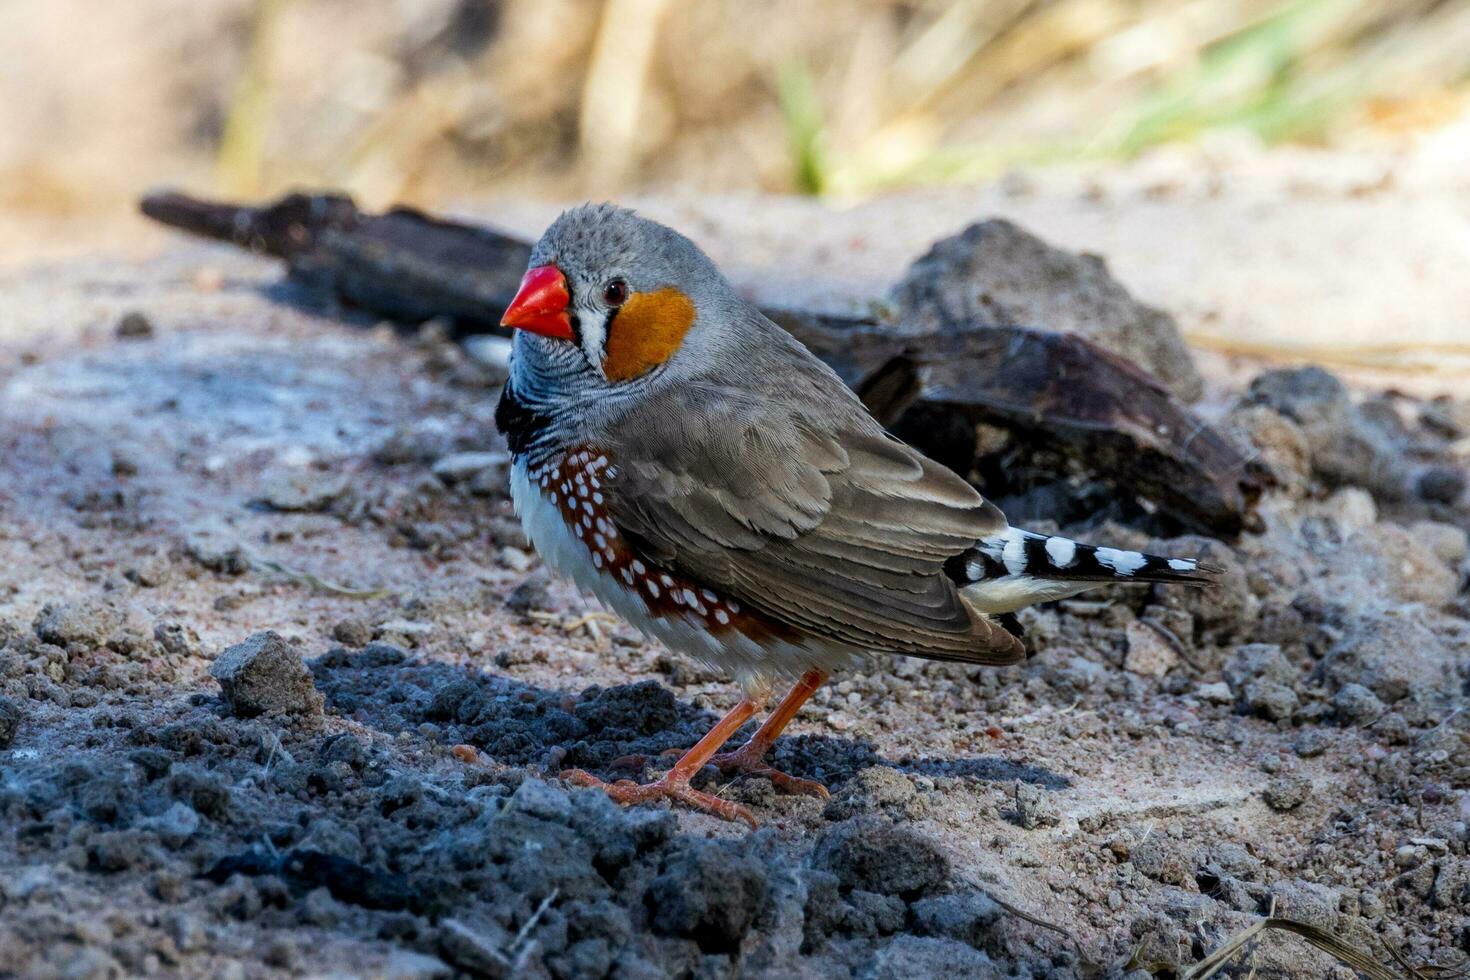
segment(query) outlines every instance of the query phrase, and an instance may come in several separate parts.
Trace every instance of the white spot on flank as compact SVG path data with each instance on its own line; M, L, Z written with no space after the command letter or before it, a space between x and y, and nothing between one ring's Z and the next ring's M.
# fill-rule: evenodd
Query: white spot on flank
M597 504L601 504L604 503L604 495L599 492L594 492L592 496L593 501ZM594 480L594 486L598 485Z
M659 597L660 593L660 590L657 584L650 580L647 580L645 585L650 595L655 598Z
M1196 569L1198 563L1194 560L1188 559L1168 559L1168 565L1171 570L1182 572L1192 571Z
M1121 576L1131 576L1146 563L1146 557L1139 552L1122 550L1110 548L1096 548L1096 557L1099 564L1111 569Z
M593 539L598 549L605 549L607 545L607 539L602 533L596 532Z
M632 568L637 575L641 576L646 573L646 566L639 560L635 559L632 564Z
M1053 565L1058 568L1067 568L1075 561L1076 551L1076 543L1066 538L1053 536L1048 539L1045 546L1048 557Z
M596 568L600 569L603 567L604 561L602 554L599 552L594 552L593 557L593 563Z
M712 603L718 601L718 598L715 593L707 589L701 590L702 597L707 601Z
M621 570L621 575L626 584L632 586L635 581L635 577L630 568L625 568Z
M716 609L714 612L714 617L719 624L726 625L730 622L730 616L722 609Z
M732 615L740 613L740 606L734 599L726 599L726 605L728 606L729 610Z
M666 574L661 574L660 579L661 583L667 588L672 588L674 584L672 578Z

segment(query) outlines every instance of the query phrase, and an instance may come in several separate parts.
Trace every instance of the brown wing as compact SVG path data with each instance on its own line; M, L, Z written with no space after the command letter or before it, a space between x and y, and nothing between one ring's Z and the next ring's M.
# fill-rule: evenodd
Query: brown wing
M1016 663L1025 656L1021 643L998 625L973 611L944 571L945 560L966 550L980 537L1006 527L1004 516L958 476L887 435L853 402L810 411L787 403L775 408L749 392L701 386L670 397L652 399L619 421L616 475L609 480L608 506L615 521L653 560L691 576L780 622L861 649L994 664Z

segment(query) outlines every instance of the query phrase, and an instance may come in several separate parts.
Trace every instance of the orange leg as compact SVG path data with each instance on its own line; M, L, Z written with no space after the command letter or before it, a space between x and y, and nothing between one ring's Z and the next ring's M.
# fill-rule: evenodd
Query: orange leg
M828 798L829 792L821 783L790 776L767 765L762 761L775 740L793 719L803 705L828 678L828 674L817 669L806 672L755 733L744 745L734 751L713 756L710 762L726 773L741 773L767 777L778 788L786 792Z
M582 770L567 770L561 773L561 778L577 786L601 788L618 804L626 805L664 799L676 800L729 820L742 819L754 829L757 825L754 816L743 806L693 789L689 784L690 780L755 712L756 704L748 699L742 699L692 748L686 752L666 774L651 784L639 785L628 779L609 784Z

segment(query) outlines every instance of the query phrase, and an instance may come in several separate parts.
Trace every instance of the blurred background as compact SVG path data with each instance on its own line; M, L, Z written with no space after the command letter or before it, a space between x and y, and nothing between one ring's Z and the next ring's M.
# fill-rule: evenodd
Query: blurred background
M1255 145L1380 146L1465 124L1470 108L1470 1L1450 0L464 0L5 0L0 5L0 262L126 242L139 228L130 215L141 190L171 182L198 192L253 198L300 186L344 188L370 208L400 201L433 207L492 197L576 198L680 190L789 192L849 200L892 188L994 179L1014 169L1126 160L1164 144L1225 142Z

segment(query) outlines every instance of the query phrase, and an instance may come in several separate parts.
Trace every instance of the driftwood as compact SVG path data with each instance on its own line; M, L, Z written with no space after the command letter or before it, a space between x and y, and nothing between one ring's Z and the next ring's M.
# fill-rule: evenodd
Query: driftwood
M1152 375L1074 335L1016 327L990 327L918 336L901 335L875 322L779 310L766 311L835 369L884 423L962 473L976 474L987 493L1007 505L1040 493L1041 508L1066 521L1086 515L1060 513L1057 504L1083 497L1133 505L1124 517L1157 511L1156 531L1188 530L1233 537L1246 524L1262 479L1236 446L1176 402ZM285 259L291 277L312 291L401 323L448 318L459 335L499 331L499 317L513 295L530 253L528 243L479 227L435 218L407 209L364 215L346 196L293 194L259 209L212 203L172 193L147 197L142 212L165 224ZM987 428L993 438L979 439L977 425Z

